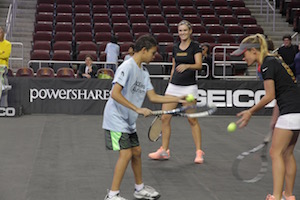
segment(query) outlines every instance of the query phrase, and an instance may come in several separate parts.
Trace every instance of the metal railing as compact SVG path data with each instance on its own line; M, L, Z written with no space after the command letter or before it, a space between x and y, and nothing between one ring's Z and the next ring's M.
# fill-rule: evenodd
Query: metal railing
M19 42L11 42L12 47L12 51L13 53L13 51L15 48L15 46L20 46L21 48L21 57L13 57L11 56L9 59L9 65L12 70L12 65L13 67L12 62L15 61L19 61L23 64L20 66L25 66L23 65L24 63L24 47L23 43ZM12 55L12 52L11 54Z
M271 10L273 15L272 17L273 23L272 21L273 25L273 31L275 31L275 20L276 16L275 18L276 10L276 1L274 0L271 1L273 1L273 5L272 6L270 2L271 0L260 0L260 14L263 14L263 7L264 9L263 3L266 3L266 22L269 22L270 8ZM257 5L257 0L255 0L255 5Z
M234 68L233 64L246 64L246 62L241 60L242 61L233 61L229 60L227 56L229 52L229 49L234 50L239 48L239 46L214 46L212 52L212 76L215 78L224 79L228 79L232 78L237 79L257 79L257 75L253 76L246 75L234 75L233 71L232 74L233 75L227 75L227 68L230 68L232 71ZM218 67L221 66L222 68L222 75L220 75L216 74L216 68ZM223 59L221 60L216 60L216 57L217 53L221 53L223 54ZM222 52L218 51L218 52L216 51L221 48Z
M12 4L9 5L9 8L6 20L6 30L5 39L10 40L11 40L13 32L13 30L15 23L17 7L17 0L13 0Z

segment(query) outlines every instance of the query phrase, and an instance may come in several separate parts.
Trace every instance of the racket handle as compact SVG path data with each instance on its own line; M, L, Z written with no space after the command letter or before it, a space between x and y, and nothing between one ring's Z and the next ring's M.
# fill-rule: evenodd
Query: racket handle
M160 115L161 115L165 112L163 110L159 110L157 111L152 111L152 115L157 115L155 116Z

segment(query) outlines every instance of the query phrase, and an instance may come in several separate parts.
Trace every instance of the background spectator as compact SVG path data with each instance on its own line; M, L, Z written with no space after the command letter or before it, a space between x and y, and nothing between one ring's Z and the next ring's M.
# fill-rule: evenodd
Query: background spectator
M294 60L295 68L295 75L298 82L300 81L300 43L298 46L299 51L296 55Z
M297 45L293 45L291 42L292 38L291 39L291 35L284 35L282 41L283 39L283 46L279 48L278 53L282 58L287 65L289 65L289 66L294 73L295 75L295 69L294 62L295 56L298 52L298 48Z
M129 47L128 52L129 53L125 56L124 61L130 58L134 55L134 44L131 44Z
M116 67L118 62L118 58L120 53L120 47L117 43L117 39L114 35L113 37L112 35L111 40L109 43L108 42L105 49L106 57L106 62L114 63L116 64L108 64L107 67L112 69L115 73L116 69Z
M97 67L92 65L93 60L91 56L89 55L88 54L85 58L85 64L80 65L78 71L78 77L81 78L96 78L97 71Z

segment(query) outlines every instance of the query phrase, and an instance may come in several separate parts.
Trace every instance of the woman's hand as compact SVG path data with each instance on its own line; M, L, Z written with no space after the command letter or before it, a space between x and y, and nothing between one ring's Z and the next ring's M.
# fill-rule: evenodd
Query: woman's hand
M239 126L239 128L245 127L248 123L252 115L252 114L249 110L245 110L237 114L237 117L242 117L237 121L237 125Z
M189 67L189 65L185 64L181 64L177 66L176 69L177 72L181 73L188 69Z

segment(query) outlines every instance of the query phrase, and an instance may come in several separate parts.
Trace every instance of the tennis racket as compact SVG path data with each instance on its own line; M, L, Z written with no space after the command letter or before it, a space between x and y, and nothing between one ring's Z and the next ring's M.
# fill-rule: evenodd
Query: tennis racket
M248 151L244 152L237 156L232 166L232 172L233 174L237 179L247 183L254 183L262 179L268 170L268 164L267 153L268 145L271 140L272 136L272 132L270 131L261 144Z
M217 109L217 108L214 104L209 105L205 104L207 105L199 105L185 106L171 110L167 111L160 110L152 112L152 115L156 115L149 128L148 133L148 137L150 141L154 142L158 140L161 137L162 129L161 115L166 114L170 114L175 116L186 117L196 118L199 117L204 117L213 114Z

